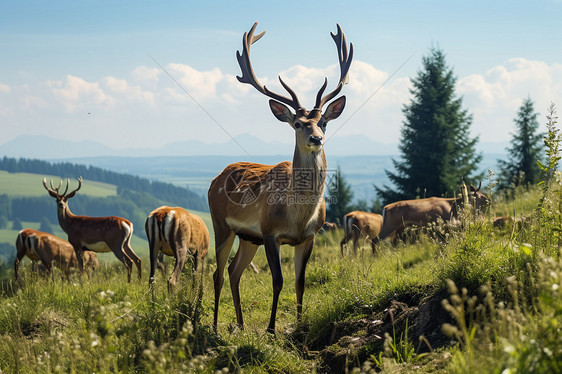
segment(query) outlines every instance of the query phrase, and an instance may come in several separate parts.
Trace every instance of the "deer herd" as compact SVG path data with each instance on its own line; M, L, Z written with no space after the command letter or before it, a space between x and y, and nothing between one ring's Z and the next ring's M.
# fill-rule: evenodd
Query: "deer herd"
M243 36L243 51L236 54L242 75L236 78L242 83L248 84L269 98L269 106L274 116L292 128L296 138L293 160L271 165L243 162L229 164L211 183L207 194L215 239L216 257L216 269L213 276L214 286L214 309L213 326L216 330L218 323L220 298L224 280L224 270L230 258L234 239L238 237L238 247L228 267L230 285L238 327L244 328L239 286L243 271L250 266L259 246L263 244L272 279L273 295L268 331L274 333L279 296L283 286L280 246L285 244L294 247L294 262L297 316L297 321L301 321L306 268L313 249L315 237L324 225L324 230L334 229L334 225L325 222L326 214L324 196L327 168L324 146L327 124L341 115L346 103L346 96L337 97L346 83L353 56L353 44L348 45L341 27L337 24L337 33L331 35L336 45L340 72L339 80L332 91L326 94L327 78L319 89L314 107L307 111L300 103L295 92L279 77L279 81L290 97L275 93L258 81L250 60L250 47L266 33L254 34L258 22ZM14 266L16 280L20 261L26 255L34 261L41 261L49 274L54 264L68 276L71 268L78 268L81 272L95 270L98 265L96 253L111 252L124 264L130 283L134 264L141 279L141 260L130 246L134 225L128 220L117 216L95 217L72 214L68 202L82 187L82 179L78 177L78 188L68 192L71 181L67 180L65 191L61 193L62 181L55 187L43 178L43 185L49 195L56 200L59 225L66 234L68 241L47 233L29 229L21 230L16 239L17 256ZM410 225L424 226L438 218L448 221L458 220L459 211L469 200L479 209L485 208L489 198L472 185L462 198L431 198L395 202L384 207L383 215L354 211L342 218L344 237L340 244L342 257L349 238L353 240L353 254L357 253L360 237L369 240L374 254L380 240L390 237L394 240ZM150 270L149 285L153 286L160 255L175 257L175 267L168 281L169 293L178 284L182 270L189 259L193 264L193 284L203 281L204 262L209 249L209 232L202 218L179 207L161 206L148 214L144 228L149 245Z

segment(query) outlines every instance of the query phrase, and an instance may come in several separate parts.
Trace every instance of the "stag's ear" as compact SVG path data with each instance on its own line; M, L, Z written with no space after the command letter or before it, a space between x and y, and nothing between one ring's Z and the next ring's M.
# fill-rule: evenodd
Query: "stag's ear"
M345 106L346 100L346 98L347 97L343 96L329 104L324 113L323 116L326 122L328 122L331 120L338 118L341 114Z
M58 196L55 192L48 190L47 190L50 196L54 198L58 198Z
M77 191L76 189L75 191L73 191L64 197L67 199L71 199L70 198L74 197Z
M287 106L274 100L269 100L270 109L274 115L279 121L286 122L293 126L294 119L294 115L293 114Z

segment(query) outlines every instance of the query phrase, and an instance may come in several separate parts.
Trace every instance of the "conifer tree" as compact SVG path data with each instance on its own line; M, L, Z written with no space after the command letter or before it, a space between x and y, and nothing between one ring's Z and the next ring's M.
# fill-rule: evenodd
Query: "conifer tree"
M327 203L326 220L330 222L341 223L344 215L349 213L353 195L350 186L343 175L339 166L338 165L336 172L330 180L328 187L328 196Z
M541 153L543 149L542 141L543 135L538 132L539 127L538 116L534 109L534 103L530 98L526 98L523 102L514 120L515 124L515 132L512 138L510 147L507 150L508 156L508 160L498 160L500 170L499 177L502 187L509 187L512 183L519 184L535 184L540 181L542 172L537 162L541 160Z
M467 110L462 108L462 98L457 98L455 94L456 79L451 68L447 67L444 52L437 48L431 48L428 56L423 57L422 62L423 67L416 77L411 80L413 87L410 91L413 96L409 103L402 108L405 118L401 132L401 141L399 147L401 160L392 159L395 171L385 171L394 187L383 186L382 188L375 186L376 191L385 204L399 200L433 196L451 196L460 184L463 178L468 182L478 182L482 175L474 175L483 156L474 150L479 137L470 137L470 128L472 117Z

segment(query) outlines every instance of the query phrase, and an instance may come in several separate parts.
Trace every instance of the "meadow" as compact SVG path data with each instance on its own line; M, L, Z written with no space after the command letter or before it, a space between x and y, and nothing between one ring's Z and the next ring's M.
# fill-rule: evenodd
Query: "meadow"
M282 247L284 286L280 297L275 337L266 332L272 296L271 279L263 249L259 250L254 262L260 269L259 273L245 271L241 283L241 295L245 324L244 331L237 326L227 275L221 298L218 332L212 330L214 250L210 251L206 262L202 298L192 287L187 267L177 288L168 295L165 276L158 273L153 290L148 287L148 259L143 257L143 280L127 284L123 264L107 260L90 279L75 274L70 281L63 281L56 271L49 280L31 272L29 262L21 269L22 282L3 281L0 302L0 371L5 372L178 372L217 373L221 372L276 373L329 372L509 372L560 372L562 307L559 290L562 285L562 264L559 258L562 222L562 194L558 175L556 180L540 187L519 188L510 196L492 194L492 204L486 218L466 210L462 227L447 230L439 225L441 241L422 234L396 248L384 241L374 257L365 244L357 257L341 257L339 247L342 231L319 235L307 271L303 321L297 326L292 247ZM500 214L529 218L499 229L492 226L488 218Z

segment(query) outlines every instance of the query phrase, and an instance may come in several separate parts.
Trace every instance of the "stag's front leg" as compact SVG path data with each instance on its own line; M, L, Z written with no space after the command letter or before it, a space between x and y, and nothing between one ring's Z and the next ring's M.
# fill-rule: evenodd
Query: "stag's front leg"
M77 259L78 267L80 271L80 277L82 278L84 271L84 251L81 245L79 244L75 244L71 242L74 248L75 254Z
M275 335L275 324L279 295L283 287L283 278L281 268L280 251L280 247L275 236L269 236L264 238L265 250L272 277L273 289L273 298L271 314L269 325L267 331Z
M294 263L295 273L295 285L297 301L297 320L300 324L302 316L302 303L305 286L305 275L306 267L312 251L314 242L314 237L312 239L295 247Z

